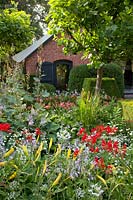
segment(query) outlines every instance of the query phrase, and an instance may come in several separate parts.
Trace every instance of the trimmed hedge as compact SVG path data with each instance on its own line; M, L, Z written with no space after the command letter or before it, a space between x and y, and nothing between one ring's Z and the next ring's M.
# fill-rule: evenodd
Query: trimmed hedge
M121 66L118 66L120 65L113 63L109 63L111 64L106 64L103 68L103 77L115 78L117 85L119 89L120 95L120 97L123 97L124 89L124 76Z
M71 69L69 76L68 86L69 90L73 91L76 90L79 92L81 92L84 79L85 78L97 77L96 76L96 70L92 68L90 70L87 65L78 65L80 66L76 66Z
M82 65L75 67L71 69L69 77L68 86L69 90L71 91L78 90L76 91L81 92L84 79L85 78L95 78L96 76L96 70L93 66L90 68L86 65ZM109 63L111 64L106 64L103 68L103 77L115 78L117 84L120 92L120 96L122 97L123 96L124 86L124 78L121 67L118 65L114 63Z
M102 83L101 88L104 92L105 90L105 93L111 97L115 97L119 98L121 97L119 89L117 84L114 78L111 78L105 77L103 78L102 79ZM92 93L94 93L95 89L96 82L96 78L85 78L83 84L83 90L88 93L89 90Z

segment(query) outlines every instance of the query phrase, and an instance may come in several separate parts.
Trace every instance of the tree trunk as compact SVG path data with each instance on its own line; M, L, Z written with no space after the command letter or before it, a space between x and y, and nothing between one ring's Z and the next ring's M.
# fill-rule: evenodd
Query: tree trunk
M102 66L101 68L97 69L97 76L96 83L95 92L95 96L98 96L100 92L101 88L102 80L103 70Z

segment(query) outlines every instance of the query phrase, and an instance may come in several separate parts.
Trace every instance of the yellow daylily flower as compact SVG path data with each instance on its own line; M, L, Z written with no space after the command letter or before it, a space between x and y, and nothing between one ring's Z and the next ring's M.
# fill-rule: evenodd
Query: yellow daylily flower
M9 180L11 180L15 178L17 174L16 170L9 178Z
M4 154L3 157L6 158L4 157L9 157L15 150L12 146L11 149Z
M62 176L62 173L59 173L59 174L55 180L52 185L52 187L57 185L59 182Z

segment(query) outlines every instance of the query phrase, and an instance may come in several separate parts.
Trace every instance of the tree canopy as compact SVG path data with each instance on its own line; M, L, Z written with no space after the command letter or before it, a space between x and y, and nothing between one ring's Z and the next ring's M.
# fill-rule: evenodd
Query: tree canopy
M33 29L30 24L30 15L28 15L23 11L19 11L16 9L4 9L0 10L0 78L1 80L5 80L8 72L9 75L12 67L13 67L12 62L11 56L27 47L32 41L33 37L34 37L34 33Z
M16 0L13 1L9 0L0 0L0 3L1 9L11 8L12 6L16 4L18 10L20 11L22 10L26 12L26 13L31 15L31 25L36 28L35 33L36 37L38 37L42 35L43 33L43 29L47 27L46 26L45 17L48 12L49 9L48 0Z
M65 51L76 52L83 51L87 57L90 53L93 61L107 62L117 57L121 58L126 56L130 56L131 51L131 42L133 38L133 5L130 0L112 0L108 1L98 0L95 1L91 0L57 0L59 1L49 0L50 7L50 11L48 16L50 33L54 33L60 44L65 44Z
M89 57L91 62L93 63L95 67L100 68L104 64L116 59L123 59L132 58L133 54L132 48L133 32L133 4L131 0L109 0L111 1L103 0L59 0L57 1L53 0L49 0L50 10L47 18L48 20L48 26L50 30L50 33L54 34L59 44L64 44L64 52L69 52L76 53L82 51L86 57Z
M5 10L0 10L0 54L2 58L4 55L5 54L11 54L11 52L15 53L20 51L22 50L30 44L33 38L34 34L33 29L30 24L30 16L28 15L23 11L19 11L15 9L3 9Z

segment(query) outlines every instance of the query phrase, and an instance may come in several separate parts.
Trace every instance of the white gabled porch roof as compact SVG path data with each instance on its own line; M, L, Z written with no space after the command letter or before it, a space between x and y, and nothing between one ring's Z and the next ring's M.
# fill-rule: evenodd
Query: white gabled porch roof
M22 61L26 58L38 48L44 43L48 40L54 36L52 35L44 35L44 36L40 38L40 39L36 41L31 45L27 48L20 52L16 54L12 57L14 61L18 62L18 63Z

